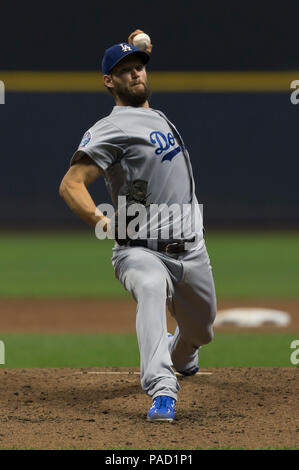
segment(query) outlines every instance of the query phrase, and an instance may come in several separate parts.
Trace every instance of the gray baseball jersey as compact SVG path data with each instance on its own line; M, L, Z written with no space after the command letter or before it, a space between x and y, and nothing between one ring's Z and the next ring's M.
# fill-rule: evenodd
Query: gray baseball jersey
M94 124L85 134L78 149L72 157L71 164L75 162L86 154L100 167L104 170L104 178L115 208L117 208L118 196L126 194L129 183L136 179L142 179L148 181L149 204L159 206L159 216L148 207L145 223L140 225L140 233L139 238L149 238L149 233L155 238L168 238L162 235L169 233L169 238L189 238L196 234L197 243L193 248L200 248L203 243L203 233L202 216L194 189L194 182L189 154L179 133L175 127L162 112L150 108L123 106L115 106L110 115ZM170 208L175 208L179 211L163 212L163 204Z

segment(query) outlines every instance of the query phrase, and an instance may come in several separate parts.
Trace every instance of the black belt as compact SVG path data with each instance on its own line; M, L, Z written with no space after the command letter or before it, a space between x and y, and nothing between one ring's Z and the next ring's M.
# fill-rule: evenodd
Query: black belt
M166 241L158 240L153 240L156 244L156 251L168 253L172 254L186 252L185 247L185 243L191 243L195 240L195 236L191 239L170 240ZM143 240L138 239L134 240L131 240L128 242L128 246L135 247L139 246L149 248L148 241L149 240Z

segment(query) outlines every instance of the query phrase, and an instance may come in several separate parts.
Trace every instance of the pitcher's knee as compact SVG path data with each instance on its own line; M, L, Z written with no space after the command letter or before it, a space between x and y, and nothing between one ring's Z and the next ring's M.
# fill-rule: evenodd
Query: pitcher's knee
M214 334L212 330L208 329L208 330L204 332L205 333L201 335L200 340L200 345L205 345L209 343L213 340L214 336Z
M213 340L214 334L212 328L212 327L205 329L201 329L197 331L195 329L193 332L191 338L189 338L189 342L190 342L197 348L202 345L205 345L209 343Z
M134 291L151 296L151 295L158 296L162 295L166 297L166 290L167 286L166 279L158 273L152 272L148 273L137 271L135 271L133 275L130 276L131 283L134 287Z
M151 276L152 277L143 276L143 278L138 281L138 288L147 293L148 294L160 295L165 293L165 297L166 295L166 280L158 276L155 277Z

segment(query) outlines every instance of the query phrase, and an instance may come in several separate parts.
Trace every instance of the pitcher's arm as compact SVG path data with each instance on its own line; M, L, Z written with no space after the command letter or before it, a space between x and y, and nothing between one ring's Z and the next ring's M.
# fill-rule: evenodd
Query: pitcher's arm
M97 179L103 172L88 156L82 158L76 163L72 165L62 180L60 185L59 192L60 196L64 199L66 203L71 209L74 212L81 218L90 225L95 226L99 220L104 219L109 223L109 219L104 216L97 208L90 194L87 189L87 186Z

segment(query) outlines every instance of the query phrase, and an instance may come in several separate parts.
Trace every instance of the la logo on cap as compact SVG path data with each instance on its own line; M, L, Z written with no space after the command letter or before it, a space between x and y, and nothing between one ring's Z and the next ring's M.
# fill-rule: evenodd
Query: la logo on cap
M121 43L120 46L122 47L122 51L124 52L133 50L131 48L131 47L126 44Z

